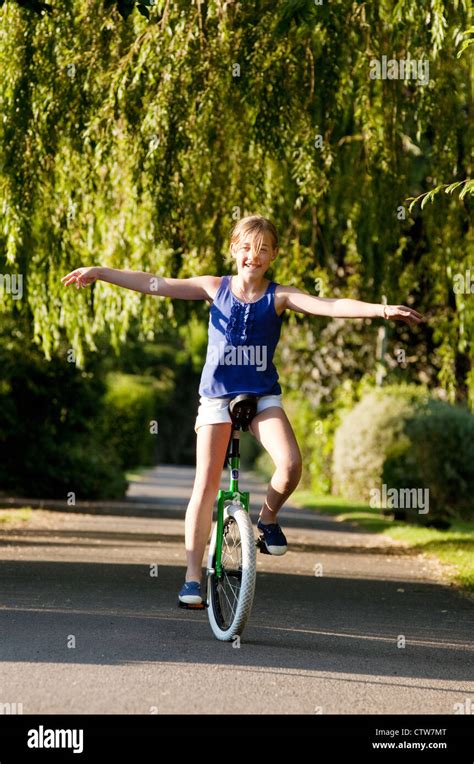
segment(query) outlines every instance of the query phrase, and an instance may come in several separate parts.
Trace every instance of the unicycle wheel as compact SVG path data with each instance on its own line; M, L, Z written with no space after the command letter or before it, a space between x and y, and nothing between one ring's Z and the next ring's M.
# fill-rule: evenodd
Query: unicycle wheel
M228 506L223 528L222 563L222 575L218 579L215 567L217 523L214 528L209 551L208 578L207 593L208 615L212 631L218 640L231 641L242 634L253 604L256 574L256 556L254 532L248 513L240 504Z

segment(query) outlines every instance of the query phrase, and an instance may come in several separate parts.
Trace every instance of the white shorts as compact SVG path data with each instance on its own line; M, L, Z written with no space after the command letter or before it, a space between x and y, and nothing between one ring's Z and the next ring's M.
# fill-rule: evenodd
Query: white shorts
M224 423L231 423L231 418L228 409L228 405L231 398L225 397L208 398L200 395L200 403L194 429L197 431L198 427L205 424ZM257 414L272 406L283 408L282 399L282 393L275 395L265 395L258 398L257 405Z

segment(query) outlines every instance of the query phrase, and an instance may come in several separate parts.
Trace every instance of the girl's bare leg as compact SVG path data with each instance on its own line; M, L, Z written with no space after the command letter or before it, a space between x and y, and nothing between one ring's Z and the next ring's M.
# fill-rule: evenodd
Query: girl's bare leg
M186 581L201 581L203 557L211 530L213 506L219 489L226 452L230 437L231 423L219 423L217 424L201 425L197 430L196 461L196 472L192 495L187 510L185 520L185 541L187 561Z
M268 486L266 498L260 513L260 518L263 524L276 523L277 513L297 486L301 478L302 466L302 460L300 450L290 423L284 410L279 407L269 407L259 414L253 419L249 429L270 455L275 466L275 471Z

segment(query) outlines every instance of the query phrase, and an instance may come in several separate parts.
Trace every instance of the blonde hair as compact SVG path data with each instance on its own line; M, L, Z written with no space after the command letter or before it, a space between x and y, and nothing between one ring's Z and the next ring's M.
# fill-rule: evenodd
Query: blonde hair
M234 226L231 231L230 244L238 244L242 236L248 233L252 234L252 243L254 246L257 256L262 246L265 233L271 234L273 248L278 247L278 233L273 223L266 218L260 215L252 215L240 219Z

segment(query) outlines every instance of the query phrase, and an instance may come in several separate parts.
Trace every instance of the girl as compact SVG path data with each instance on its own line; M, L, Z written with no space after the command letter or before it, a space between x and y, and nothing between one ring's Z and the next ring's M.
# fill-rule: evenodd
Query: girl
M299 483L302 465L300 451L292 428L283 408L281 389L272 359L280 334L284 311L291 310L310 315L345 318L389 318L417 324L424 319L418 312L406 306L373 304L351 299L322 298L308 294L295 287L283 285L264 277L279 251L277 232L272 222L261 216L255 215L240 219L231 232L230 252L238 274L231 276L202 276L184 279L163 278L142 272L96 267L78 268L61 279L66 286L75 283L77 288L88 286L98 279L150 295L191 300L207 300L210 304L207 356L199 387L200 401L195 427L197 435L195 481L185 520L185 537L187 568L184 585L178 595L180 603L197 605L202 603L201 570L205 548L210 534L214 501L220 484L222 469L231 431L231 420L228 410L229 400L242 392L258 396L257 412L250 426L250 431L270 454L275 468L257 524L270 554L281 555L287 551L286 539L276 519L278 512Z

